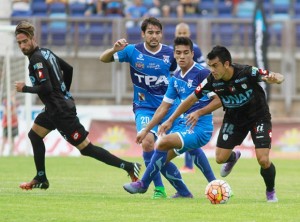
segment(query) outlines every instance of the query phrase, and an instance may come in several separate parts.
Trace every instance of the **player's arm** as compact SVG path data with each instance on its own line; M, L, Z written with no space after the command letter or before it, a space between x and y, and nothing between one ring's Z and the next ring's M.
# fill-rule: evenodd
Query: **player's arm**
M112 48L110 48L106 50L100 55L99 60L105 63L109 63L114 61L114 59L113 55L117 52L124 49L128 44L127 40L125 39L121 39L116 42L115 43Z
M282 74L273 72L269 72L268 75L266 75L262 76L262 80L270 84L275 84L273 83L281 84L284 80L285 79L283 75Z
M65 61L59 57L57 57L60 67L63 72L63 76L64 82L66 86L67 91L69 91L71 86L73 74L73 67Z
M47 65L41 60L36 60L31 62L33 67L35 66L39 68L34 68L34 70L33 71L39 84L37 84L33 86L26 86L24 82L16 81L15 83L15 87L17 92L31 93L36 94L41 94L46 95L52 92L53 91L53 87L49 78L49 75ZM39 66L36 65L39 64L43 64Z
M155 112L155 113L151 120L143 130L139 133L138 134L136 138L136 143L140 144L145 137L150 131L151 129L160 123L163 118L167 113L169 109L172 104L167 102L163 101L160 106L159 106Z
M211 113L217 109L221 107L222 107L222 103L219 97L215 93L214 95L210 97L212 99L210 103L204 107L191 113L187 116L187 122L186 120L187 125L191 125L191 128L193 128L196 124L199 118L204 115Z

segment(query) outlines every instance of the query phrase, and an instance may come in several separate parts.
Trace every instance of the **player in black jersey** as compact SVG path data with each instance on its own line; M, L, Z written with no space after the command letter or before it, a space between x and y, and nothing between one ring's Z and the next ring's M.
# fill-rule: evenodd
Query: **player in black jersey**
M53 130L57 129L60 133L67 141L78 149L82 155L92 157L109 165L123 169L127 171L133 182L138 179L141 164L128 162L113 155L104 149L93 145L88 138L88 133L80 122L77 116L75 103L69 91L72 81L73 67L56 55L51 50L44 48L39 48L34 37L34 29L33 25L26 21L22 21L16 26L15 34L18 45L23 54L27 56L29 60L29 76L33 86L26 86L24 82L16 82L15 87L17 92L29 93L33 93L37 94L45 106L42 112L37 116L31 129L28 135L33 147L34 160L37 172L32 181L20 184L20 188L27 190L34 188L46 189L50 186L46 176L45 163L45 147L43 139L47 134Z
M224 47L220 46L215 46L207 56L207 62L210 69L211 73L185 101L184 100L170 118L171 119L177 118L196 102L204 95L214 92L220 97L225 113L222 125L218 136L216 152L216 162L220 164L224 163L221 169L221 176L225 177L230 173L233 167L241 155L240 151L233 152L234 147L241 144L244 139L250 130L254 144L257 160L261 167L260 173L263 178L266 185L266 196L268 202L278 202L275 191L275 178L276 172L275 167L269 158L269 153L271 146L272 129L271 116L264 91L258 83L264 81L271 84L274 83L281 84L284 80L284 76L279 73L272 72L247 65L232 64L231 55L229 51ZM196 111L187 118L192 127L197 121L198 117ZM160 127L160 134L169 128L169 121L167 121Z

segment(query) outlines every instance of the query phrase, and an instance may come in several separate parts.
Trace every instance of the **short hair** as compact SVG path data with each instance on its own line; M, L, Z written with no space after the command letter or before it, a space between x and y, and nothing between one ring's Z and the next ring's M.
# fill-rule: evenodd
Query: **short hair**
M217 45L219 46L216 46L208 53L207 58L209 60L214 60L217 56L223 65L226 61L229 61L229 65L233 64L232 63L232 60L231 55L229 51L226 47Z
M150 17L146 19L142 22L141 29L144 33L145 32L147 28L147 27L149 24L159 27L162 31L162 26L161 22L156 18L154 17Z
M189 37L176 37L174 40L174 45L173 47L175 51L175 47L178 45L182 45L189 46L192 52L193 50L193 43Z
M15 36L17 36L19 34L24 34L29 37L31 38L35 35L34 34L35 29L33 25L27 21L21 21L16 27L15 32Z

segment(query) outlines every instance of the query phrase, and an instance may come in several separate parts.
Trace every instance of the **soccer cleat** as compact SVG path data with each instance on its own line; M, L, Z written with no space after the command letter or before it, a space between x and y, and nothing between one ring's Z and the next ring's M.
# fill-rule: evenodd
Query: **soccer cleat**
M141 164L137 163L133 163L133 168L132 170L128 172L128 174L130 177L132 182L134 182L138 181L139 174L141 169Z
M271 203L276 202L278 202L278 198L277 198L275 190L274 190L270 192L266 191L267 202Z
M35 179L33 179L33 180L29 182L25 182L21 184L20 185L19 187L24 190L31 190L35 188L44 189L45 189L45 190L49 188L49 181L47 180L42 182Z
M180 173L194 173L195 171L195 169L194 168L190 168L185 166L180 169Z
M186 196L184 196L180 194L178 192L176 193L172 196L170 197L173 198L193 198L193 196L194 195L190 194Z
M222 177L227 177L225 176L229 175L237 161L238 161L241 155L241 152L239 151L234 152L236 153L236 158L233 162L229 162L222 165L221 169L220 174Z
M153 199L163 199L167 198L167 193L166 195L165 188L163 187L155 187L154 192L152 198Z
M143 188L143 182L141 181L135 181L137 182L128 183L123 185L123 188L128 192L132 194L141 193L145 193L147 190L147 188Z

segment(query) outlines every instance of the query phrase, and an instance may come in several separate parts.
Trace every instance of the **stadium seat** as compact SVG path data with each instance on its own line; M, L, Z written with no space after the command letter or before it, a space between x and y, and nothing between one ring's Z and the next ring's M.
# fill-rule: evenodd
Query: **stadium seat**
M76 2L69 4L69 15L73 17L84 16L85 11L86 7L84 3Z
M54 2L56 3L52 3L48 5L48 9L50 14L55 13L67 13L66 9L66 5L64 3Z
M44 2L32 2L31 7L32 15L35 16L47 16L48 14L48 5Z
M67 14L65 13L52 13L50 16L51 20L52 20L49 25L49 33L51 37L52 43L52 45L61 46L65 45L66 41L66 35L68 26L66 21L59 20L67 18Z
M99 46L104 45L106 44L108 40L112 40L111 35L112 37L112 25L108 23L102 22L92 22L89 24L89 28L87 30L88 38L89 42L89 46Z
M202 16L209 17L214 16L215 14L215 9L216 7L214 1L200 1L198 6L199 8L200 13L201 11Z
M141 42L142 39L141 34L141 30L139 26L132 26L134 27L127 28L127 42L130 42L128 43L133 44Z
M243 1L245 2L241 2L237 5L237 9L236 16L240 18L251 18L253 15L254 10L255 6L255 2L249 1Z
M219 2L217 6L217 15L220 17L232 17L232 5L230 4L228 4L224 2Z

